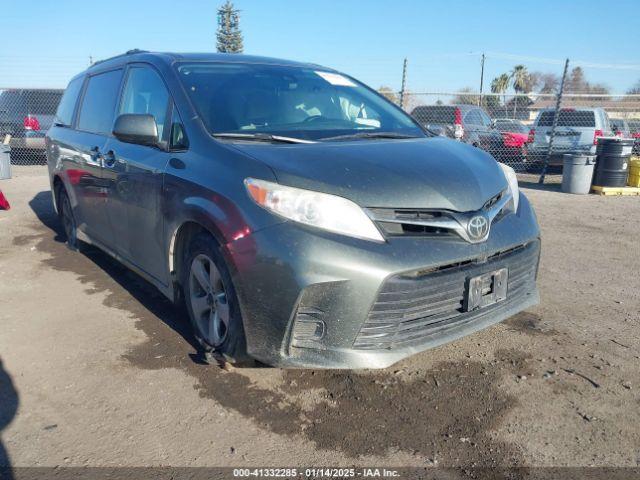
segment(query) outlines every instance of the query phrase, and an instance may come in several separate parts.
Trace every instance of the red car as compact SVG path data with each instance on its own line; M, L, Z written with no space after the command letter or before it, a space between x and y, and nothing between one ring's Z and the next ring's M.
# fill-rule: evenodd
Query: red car
M502 134L505 147L510 147L521 148L528 142L528 130L522 123L516 120L506 119L496 119L494 122L495 128Z
M526 150L529 139L529 133L527 127L519 121L511 119L496 119L493 123L495 129L500 132L503 138L503 148L499 160L507 163L514 162L524 162L526 158L527 150Z

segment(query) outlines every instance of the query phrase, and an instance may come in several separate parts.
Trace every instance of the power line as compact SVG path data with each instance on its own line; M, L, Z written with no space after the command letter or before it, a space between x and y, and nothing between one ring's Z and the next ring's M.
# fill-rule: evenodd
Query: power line
M518 61L540 63L544 63L558 65L563 65L565 61L560 59L548 58L513 54L498 52L488 52L487 55L489 57L505 59ZM640 64L614 63L598 63L581 60L572 60L571 64L578 65L589 68L617 69L630 70L640 70Z

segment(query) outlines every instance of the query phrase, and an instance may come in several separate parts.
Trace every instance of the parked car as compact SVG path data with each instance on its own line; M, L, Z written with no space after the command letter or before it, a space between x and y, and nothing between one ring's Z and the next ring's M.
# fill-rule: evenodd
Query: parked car
M54 202L71 249L89 241L153 283L167 297L177 302L183 297L195 335L203 349L215 351L234 362L253 358L272 365L303 367L382 368L415 353L468 334L504 319L538 302L536 279L541 235L531 205L519 190L515 172L483 151L460 142L429 136L412 118L382 96L351 77L317 65L233 54L157 54L136 51L98 63L71 80L47 136L47 157Z
M25 89L16 89L14 90L0 90L0 142L7 134L11 136L12 161L19 160L23 163L39 163L44 160L44 135L51 125L62 94L63 90Z
M629 120L628 123L630 131L631 137L634 138L633 155L640 155L640 120Z
M549 163L551 165L562 165L564 153L580 153L595 154L597 143L599 137L612 135L610 119L603 108L563 108L559 112L552 153ZM548 152L550 137L555 115L555 109L540 109L529 135L528 153L531 161L543 161Z
M615 136L626 138L632 138L630 128L625 119L612 118L610 121L611 126L611 130Z
M512 119L495 119L493 122L494 128L502 134L503 138L503 149L499 152L498 160L511 164L514 168L519 167L523 167L527 157L527 145L529 137L528 133L529 129L520 121Z
M490 117L481 107L470 105L422 105L414 108L411 114L421 125L438 135L456 139L483 149L496 157L504 146L501 134L495 130Z

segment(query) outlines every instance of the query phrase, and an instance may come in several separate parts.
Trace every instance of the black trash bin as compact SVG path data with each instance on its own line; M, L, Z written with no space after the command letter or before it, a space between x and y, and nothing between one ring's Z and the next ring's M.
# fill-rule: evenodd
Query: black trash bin
M593 185L605 187L624 187L627 183L629 168L629 162L632 152L634 143L634 139L628 139L617 137L599 137L596 153L597 157Z

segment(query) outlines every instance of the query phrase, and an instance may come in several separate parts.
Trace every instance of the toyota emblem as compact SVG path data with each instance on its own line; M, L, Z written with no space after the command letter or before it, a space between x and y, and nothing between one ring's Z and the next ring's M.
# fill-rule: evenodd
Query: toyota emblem
M467 231L470 239L476 241L483 239L488 233L489 229L489 223L486 217L482 215L476 215L469 220L467 227Z

